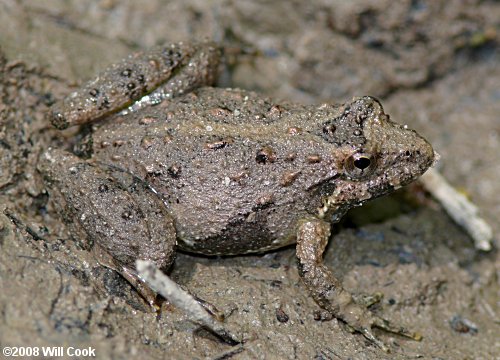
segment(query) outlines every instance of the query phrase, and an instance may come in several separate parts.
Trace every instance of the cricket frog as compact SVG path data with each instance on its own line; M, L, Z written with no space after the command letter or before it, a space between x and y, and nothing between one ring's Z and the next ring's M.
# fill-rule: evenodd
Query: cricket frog
M52 107L49 118L59 129L92 122L91 130L81 146L80 156L60 149L49 149L41 157L39 167L51 194L77 238L98 256L100 262L117 270L136 287L147 300L153 301L155 294L137 277L135 259L148 259L165 271L171 266L176 249L210 255L232 255L264 252L295 243L300 276L313 297L321 307L379 345L384 346L372 333L372 326L410 336L415 335L384 320L357 304L323 263L322 256L330 236L331 223L338 221L347 210L406 185L421 176L434 162L434 152L430 144L414 131L392 121L375 98L367 96L357 97L343 104L302 105L275 101L244 90L210 87L216 78L221 50L211 42L195 43L178 43L135 54L110 67L93 80Z

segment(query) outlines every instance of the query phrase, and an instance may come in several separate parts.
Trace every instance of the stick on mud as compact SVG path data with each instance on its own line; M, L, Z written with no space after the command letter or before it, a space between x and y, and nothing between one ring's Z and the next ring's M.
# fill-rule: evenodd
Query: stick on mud
M485 220L479 216L479 209L462 194L452 187L438 171L431 168L419 179L424 186L440 203L452 219L465 230L474 241L475 247L480 250L489 251L492 249L493 232L491 227L487 224Z
M151 261L137 260L136 267L140 278L144 280L151 288L162 296L175 306L183 311L189 316L190 320L213 331L228 343L232 344L236 344L240 342L235 336L231 334L200 305L193 296L184 290L159 269Z

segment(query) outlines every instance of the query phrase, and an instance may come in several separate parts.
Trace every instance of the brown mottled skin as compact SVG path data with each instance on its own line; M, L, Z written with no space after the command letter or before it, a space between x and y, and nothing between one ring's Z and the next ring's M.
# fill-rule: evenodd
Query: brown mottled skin
M341 105L303 105L280 103L243 90L206 87L215 77L219 51L212 43L203 43L195 51L191 45L172 45L177 49L188 48L181 61L161 89L161 103L107 116L94 108L75 110L75 104L86 104L95 92L117 95L117 100L108 97L108 103L117 104L112 110L120 110L129 103L123 95L123 66L130 70L132 58L113 66L96 80L84 86L80 92L56 105L49 116L56 126L63 127L102 118L85 142L87 161L62 150L50 149L42 156L39 167L65 218L73 219L78 232L99 257L101 262L118 270L137 287L146 298L151 300L152 294L136 276L134 264L135 259L149 259L165 270L173 263L175 247L195 253L227 255L268 251L296 242L300 276L320 306L385 349L370 329L374 326L412 337L416 336L375 316L356 303L322 262L322 255L330 235L330 223L338 221L347 210L368 200L388 193L414 180L424 173L434 160L433 148L414 131L391 121L377 100L370 97L360 97ZM154 56L168 52L157 50L137 56L155 67ZM134 74L150 83L148 65L142 61L144 74ZM172 63L160 57L156 62Z

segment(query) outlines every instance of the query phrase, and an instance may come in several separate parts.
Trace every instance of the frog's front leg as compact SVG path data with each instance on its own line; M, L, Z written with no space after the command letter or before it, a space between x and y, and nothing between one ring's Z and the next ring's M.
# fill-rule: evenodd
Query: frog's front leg
M106 116L121 110L140 100L139 105L134 105L136 108L145 105L155 104L168 97L174 97L188 92L198 87L212 85L216 79L222 50L215 44L207 41L194 43L179 43L156 47L144 52L138 52L107 68L94 79L86 83L82 87L51 107L47 117L56 128L63 129L74 125L83 124Z
M299 267L299 274L313 297L318 304L334 316L344 321L355 330L360 332L368 339L376 344L384 350L388 352L388 347L373 334L372 328L377 327L384 330L402 335L416 340L420 340L420 335L393 325L387 321L374 315L367 309L356 303L350 293L343 288L340 282L323 263L323 253L327 245L330 234L330 224L320 219L312 218L300 222L297 231L297 244L296 251Z

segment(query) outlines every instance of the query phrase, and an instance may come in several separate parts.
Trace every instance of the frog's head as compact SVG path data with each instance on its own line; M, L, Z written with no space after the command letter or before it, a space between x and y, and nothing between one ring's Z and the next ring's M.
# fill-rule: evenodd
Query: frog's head
M386 194L403 186L417 179L434 163L436 155L431 145L422 137L413 130L392 121L384 111L379 101L372 97L365 96L353 99L350 103L346 103L341 109L342 113L337 117L322 124L322 135L325 140L336 145L337 162L340 176L335 180L335 189L328 199L326 204L331 210L343 207L347 208L366 200Z

